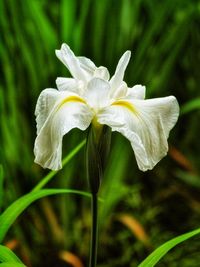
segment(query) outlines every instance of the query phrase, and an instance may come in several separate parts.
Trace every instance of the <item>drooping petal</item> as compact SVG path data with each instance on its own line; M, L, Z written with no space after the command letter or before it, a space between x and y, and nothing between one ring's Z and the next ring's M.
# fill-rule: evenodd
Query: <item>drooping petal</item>
M63 136L73 128L78 128L84 131L89 125L93 117L93 113L84 100L77 95L67 92L58 92L58 99L51 110L46 117L46 120L43 116L44 110L37 110L37 122L40 126L38 129L38 134L35 143L34 151L35 155L35 162L41 165L42 167L47 168L54 170L57 170L61 168L62 150L62 142ZM49 111L51 109L48 107Z
M112 77L110 81L111 87L113 90L119 87L120 86L122 81L123 81L124 73L128 64L128 63L130 59L131 53L130 51L126 51L122 56L119 61L114 75Z
M37 127L37 135L49 115L55 104L58 99L59 99L60 95L59 95L57 90L55 89L49 88L44 90L40 93L40 94L37 101L35 112Z
M136 85L131 88L128 88L127 93L127 95L125 95L129 98L136 99L143 99L145 98L146 88L145 86L140 85Z
M176 123L179 112L179 107L175 97L172 96L168 97L146 100L119 100L109 107L104 109L98 116L98 123L105 124L111 127L113 131L118 131L130 141L135 154L138 166L140 170L145 171L153 168L166 154L168 150L168 145L167 140L170 131Z
M67 44L62 44L62 45L60 50L56 50L56 55L66 67L67 67L71 74L75 79L82 80L86 80L86 76L84 70L81 68L80 63L78 59L74 54L70 48Z
M88 85L85 91L85 96L84 96L87 101L88 104L96 111L101 108L107 106L109 103L109 93L110 87L109 83L99 78L93 78L88 84Z

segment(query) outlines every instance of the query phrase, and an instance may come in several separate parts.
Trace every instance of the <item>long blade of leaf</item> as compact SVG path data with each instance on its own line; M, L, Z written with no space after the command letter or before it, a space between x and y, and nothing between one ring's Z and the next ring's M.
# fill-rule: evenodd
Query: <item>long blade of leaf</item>
M1 209L3 202L3 179L4 181L3 167L4 166L0 165L0 209Z
M183 234L168 241L159 247L154 251L141 263L140 263L138 267L151 267L156 266L154 265L160 261L160 260L166 253L177 245L196 235L200 233L200 228L197 229L184 234Z
M77 190L65 189L45 189L35 192L31 192L21 197L15 201L1 214L0 219L0 242L2 242L7 232L13 223L20 214L32 203L38 199L39 199L46 196L65 193L82 195L83 196L90 197L89 193Z
M0 263L0 267L27 267L23 264L14 262L6 262L4 263Z
M15 255L13 251L11 251L8 247L1 245L0 246L0 262L11 262L22 263L20 259Z
M192 99L192 100L187 102L186 104L182 105L181 110L181 115L183 115L195 110L200 109L200 98L194 98L196 99Z

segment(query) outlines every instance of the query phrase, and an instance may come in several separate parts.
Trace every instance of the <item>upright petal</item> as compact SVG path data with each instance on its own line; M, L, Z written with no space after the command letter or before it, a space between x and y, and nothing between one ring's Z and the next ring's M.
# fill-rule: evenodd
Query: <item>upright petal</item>
M57 170L61 168L62 148L62 139L65 134L74 128L78 128L84 131L89 125L93 117L93 113L82 98L81 99L78 95L67 92L61 92L57 91L57 99L56 104L54 101L53 109L51 109L51 112L46 112L46 116L45 119L43 115L44 110L37 110L37 122L39 126L38 133L35 143L34 151L35 155L35 162L41 165L42 167L47 168L54 170ZM50 110L50 107L46 107L46 109ZM48 101L45 102L48 103Z
M146 87L141 85L136 85L131 88L128 88L127 92L127 96L128 98L137 99L144 99L145 97Z
M62 44L62 45L60 50L56 50L56 55L66 67L67 67L71 74L75 79L82 80L86 80L86 76L83 70L80 65L80 63L78 59L74 54L70 48L67 44Z
M80 63L81 68L87 73L87 79L89 80L95 77L98 78L100 78L107 81L109 80L110 76L108 71L107 68L103 67L104 66L96 67L95 65L91 60L85 57L78 57L78 59Z
M111 87L113 90L118 88L121 84L122 80L123 82L124 73L128 64L128 63L130 59L131 53L130 51L126 51L122 56L120 59L116 69L115 73L111 79L110 81Z
M79 60L80 67L86 72L87 72L88 76L91 76L89 77L93 76L94 72L96 68L95 64L89 59L89 58L80 56L76 58Z
M62 91L66 91L64 90L68 91L76 93L76 94L81 95L84 89L84 82L80 80L78 80L71 78L58 77L56 80L56 84L59 90Z
M97 68L96 69L94 73L94 77L104 79L102 80L108 81L110 77L110 75L106 67L101 66Z
M117 101L100 113L98 117L98 123L105 124L111 127L113 131L118 131L130 141L140 170L145 171L154 167L166 154L168 150L168 145L167 140L170 131L176 123L179 112L179 107L175 97L172 96L168 97L146 100L129 100L131 99Z
M93 78L88 84L88 85L85 91L85 96L84 96L87 101L88 104L96 111L97 111L101 108L106 106L109 105L109 93L110 87L109 83L99 78Z
M121 86L119 86L114 90L111 89L110 92L110 98L114 100L115 99L117 100L118 99L126 97L128 88L126 83L123 80L120 85Z

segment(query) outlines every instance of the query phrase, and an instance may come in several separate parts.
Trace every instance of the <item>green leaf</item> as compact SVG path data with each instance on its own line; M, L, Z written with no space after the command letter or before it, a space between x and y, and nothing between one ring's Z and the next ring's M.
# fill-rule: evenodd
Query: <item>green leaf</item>
M0 165L0 209L1 209L3 202L3 182L4 178L3 167L4 166Z
M60 5L60 9L61 31L61 37L63 41L69 42L70 39L72 35L75 23L76 23L76 1L72 0L62 0Z
M196 235L200 233L200 228L197 229L184 234L183 234L168 241L159 247L148 256L138 267L151 267L155 266L155 264L159 262L159 261L166 253L177 245Z
M15 255L13 251L11 251L8 247L1 245L0 246L0 262L9 262L22 263L19 258Z
M200 109L200 98L196 98L198 99L194 99L190 101L183 105L182 104L181 111L181 115L183 115L195 110Z
M32 203L38 199L50 195L61 194L65 193L76 194L84 196L90 197L89 193L77 190L65 189L45 189L35 192L31 192L21 197L15 201L1 214L0 219L0 242L2 242L7 232L13 223L20 214Z
M200 188L200 175L198 175L184 171L179 170L177 171L176 172L176 177L180 179L186 183L187 184L194 187L199 188Z
M0 263L0 267L27 267L23 264L14 262L6 262L4 263Z

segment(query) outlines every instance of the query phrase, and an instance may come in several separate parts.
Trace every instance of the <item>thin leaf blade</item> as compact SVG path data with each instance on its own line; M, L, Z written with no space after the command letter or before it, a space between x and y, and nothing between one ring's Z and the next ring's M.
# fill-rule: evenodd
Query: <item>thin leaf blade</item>
M155 264L159 262L162 257L166 255L167 252L179 244L200 233L200 228L197 229L176 237L168 241L159 247L155 250L141 263L140 263L138 267L151 267L155 266Z
M182 105L181 110L181 115L183 115L195 110L199 110L200 108L200 98L195 99L197 98L193 99L192 100L187 102L186 104Z
M0 263L0 267L27 267L25 265L21 263L11 262L3 262L5 263Z
M15 201L1 214L0 219L0 242L2 242L7 232L18 216L31 204L38 199L42 198L43 197L57 194L61 194L65 193L76 194L84 196L90 197L89 193L77 190L65 189L44 189L36 192L31 192L21 197Z
M8 247L1 245L0 246L0 262L11 262L20 263L22 264L21 260L15 255L13 251L11 251Z

